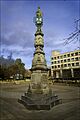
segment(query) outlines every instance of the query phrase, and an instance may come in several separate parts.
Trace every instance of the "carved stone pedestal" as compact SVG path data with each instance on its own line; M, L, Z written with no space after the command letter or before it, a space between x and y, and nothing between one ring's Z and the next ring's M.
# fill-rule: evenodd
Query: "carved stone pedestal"
M22 98L17 101L24 105L27 109L32 110L49 110L54 106L59 104L62 103L61 99L58 98L58 96L51 93L46 94L40 93L33 93L29 92L31 93L26 93L22 96L20 97Z

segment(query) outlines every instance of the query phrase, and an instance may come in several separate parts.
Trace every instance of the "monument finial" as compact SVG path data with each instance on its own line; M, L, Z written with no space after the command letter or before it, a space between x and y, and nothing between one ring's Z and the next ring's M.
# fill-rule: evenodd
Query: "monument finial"
M41 12L40 8L39 6L36 12L35 20L35 24L37 28L37 30L35 34L36 35L41 34L43 37L43 34L41 30L42 24L43 26L43 22L42 11Z
M38 9L36 13L37 18L38 17L42 17L42 10L41 12L40 7L38 7Z

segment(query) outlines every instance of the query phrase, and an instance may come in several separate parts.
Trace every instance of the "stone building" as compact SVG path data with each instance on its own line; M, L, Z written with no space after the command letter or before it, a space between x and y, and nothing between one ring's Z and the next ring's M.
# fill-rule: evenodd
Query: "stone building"
M76 51L69 52L62 54L58 51L52 51L51 58L51 74L52 78L54 78L59 79L57 78L66 79L80 79L80 50L74 50Z

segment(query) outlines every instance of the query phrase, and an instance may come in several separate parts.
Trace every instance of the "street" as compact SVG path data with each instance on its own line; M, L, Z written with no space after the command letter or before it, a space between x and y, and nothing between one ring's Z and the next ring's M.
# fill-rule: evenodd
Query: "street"
M62 104L60 104L56 106L54 106L51 110L47 111L42 110L38 111L34 110L35 111L30 111L25 108L22 104L18 103L18 98L20 98L27 90L28 83L26 82L24 83L17 84L9 83L1 83L0 86L0 116L1 120L79 120L80 116L80 100L79 89L80 89L79 87L64 85L58 85L56 84L52 85L54 93L58 95L62 100Z

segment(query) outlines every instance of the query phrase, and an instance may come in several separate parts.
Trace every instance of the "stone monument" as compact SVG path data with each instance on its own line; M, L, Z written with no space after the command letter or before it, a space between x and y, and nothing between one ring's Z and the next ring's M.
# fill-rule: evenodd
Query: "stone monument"
M38 9L36 13L35 20L35 24L37 28L35 35L34 45L35 49L34 56L32 61L32 65L31 72L32 70L31 79L31 83L30 83L27 91L22 97L21 95L21 99L18 99L18 102L22 103L27 109L32 110L48 110L55 105L59 104L60 102L61 104L61 100L57 98L59 97L58 96L54 94L51 88L51 86L48 81L47 71L48 69L47 70L47 65L45 57L45 54L43 50L44 44L43 36L44 36L43 32L42 32L41 28L43 24L43 20L42 13L40 9L40 7L38 7Z

